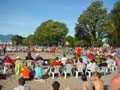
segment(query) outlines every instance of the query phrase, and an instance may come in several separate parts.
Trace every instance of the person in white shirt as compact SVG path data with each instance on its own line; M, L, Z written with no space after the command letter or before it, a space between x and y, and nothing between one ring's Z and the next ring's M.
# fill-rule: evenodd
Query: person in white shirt
M112 67L114 67L116 63L112 58L113 57L109 55L108 57L107 55L107 61L106 61L108 69L112 69Z
M87 70L89 70L93 72L96 72L97 65L96 64L94 61L91 61L87 66Z
M62 59L61 57L61 61L64 67L65 63L66 65L67 58L65 54L64 53Z
M25 85L25 80L23 78L19 78L19 81L18 79L19 87L18 85L15 89L14 87L14 90L31 90L30 87L26 86Z

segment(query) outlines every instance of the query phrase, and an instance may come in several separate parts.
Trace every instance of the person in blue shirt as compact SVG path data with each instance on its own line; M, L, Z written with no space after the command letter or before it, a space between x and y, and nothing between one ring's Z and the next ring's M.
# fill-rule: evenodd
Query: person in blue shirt
M35 73L35 74L34 78L37 79L42 79L42 67L41 67L39 62L36 62Z

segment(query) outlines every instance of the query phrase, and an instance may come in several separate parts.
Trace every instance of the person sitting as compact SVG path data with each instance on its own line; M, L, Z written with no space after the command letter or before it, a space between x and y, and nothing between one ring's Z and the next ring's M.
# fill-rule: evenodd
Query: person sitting
M101 60L99 65L97 66L102 67L107 67L107 63L103 60Z
M28 66L27 68L27 63L24 63L24 65L22 69L21 70L21 77L25 79L26 80L30 80L30 72Z
M61 57L61 61L64 67L65 63L66 65L67 58L65 54L64 53L62 59Z
M3 63L4 68L3 73L6 74L6 71L9 69L13 69L13 68L15 65L13 61L10 57L10 56L7 55L4 60Z
M51 64L52 68L54 66L62 66L63 65L61 61L59 61L59 57L56 57L55 62L54 62Z
M22 70L23 65L22 61L19 56L15 57L17 58L15 62L15 74L18 75L21 73L21 68Z
M35 63L36 61L42 64L43 66L43 59L39 54L39 53L36 54Z
M52 89L55 90L59 90L60 86L60 83L58 81L54 81L52 84Z
M39 54L38 52L36 55L35 61L42 60L44 59L39 55Z
M12 65L10 66L15 66L14 62L13 61L10 57L11 56L6 55L5 59L3 61L3 65L8 64Z
M38 79L42 79L42 67L41 67L39 62L36 62L35 73L35 74L34 78L38 80Z
M18 81L19 87L18 85L15 89L14 87L14 90L31 90L30 87L26 86L25 87L25 82L24 78L19 78Z
M81 54L81 57L83 61L86 65L89 63L88 58L84 53L82 56Z
M83 73L84 71L85 73L86 64L85 66L85 62L84 64L82 58L78 58L78 60L76 64L76 69L81 68Z
M65 78L67 78L67 74L71 74L69 75L72 76L74 71L73 67L73 63L71 59L68 59L63 69L65 70L63 70Z
M92 72L96 72L97 64L96 65L95 61L91 61L87 66L86 68L87 70Z
M112 69L115 69L113 68L115 64L116 66L116 62L113 60L111 55L109 55L108 54L106 62L107 64L108 69L111 71L112 71Z
M31 53L27 53L26 60L34 60L32 56L31 57Z
M94 56L91 52L90 56L89 54L88 57L89 62L93 61L95 57Z

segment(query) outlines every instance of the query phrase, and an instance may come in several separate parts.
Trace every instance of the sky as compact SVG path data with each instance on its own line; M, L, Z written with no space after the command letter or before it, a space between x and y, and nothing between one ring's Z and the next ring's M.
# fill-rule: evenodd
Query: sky
M26 37L30 34L34 34L34 33L36 29L41 23L46 21L50 19L53 19L51 20L62 22L66 24L68 29L69 29L68 35L74 36L75 31L74 29L75 25L77 22L78 17L83 13L83 11L87 9L87 7L93 2L98 0L0 0L0 34L6 35L9 34L17 34ZM103 7L106 8L107 8L108 12L110 12L114 5L114 3L118 1L119 0L102 0L103 2Z

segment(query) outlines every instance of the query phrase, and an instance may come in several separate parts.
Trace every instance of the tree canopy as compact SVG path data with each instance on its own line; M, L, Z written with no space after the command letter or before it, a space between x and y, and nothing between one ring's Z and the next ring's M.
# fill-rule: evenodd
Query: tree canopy
M116 46L120 46L120 0L119 1L115 3L113 10L111 11L114 27L115 25L115 28L110 39L113 39L114 37L114 42Z
M68 32L68 29L64 23L56 21L50 20L46 20L48 21L43 22L36 30L34 34L35 36L35 43L41 45L50 45L50 46L54 44L55 45L59 45L57 44L63 42L64 39Z
M27 38L24 38L22 42L24 44L22 45L26 45L30 46L35 45L35 42L34 35L30 34Z
M84 40L88 42L89 44L87 45L94 46L98 46L102 44L102 40L107 37L107 32L108 34L110 26L109 23L109 14L108 16L107 11L104 7L103 9L103 5L102 7L103 3L102 1L98 1L94 2L82 13L78 19L77 23L75 27L75 37L80 40Z
M22 43L23 37L19 35L14 35L11 40L12 40L13 45L22 45Z

